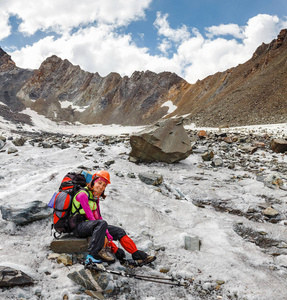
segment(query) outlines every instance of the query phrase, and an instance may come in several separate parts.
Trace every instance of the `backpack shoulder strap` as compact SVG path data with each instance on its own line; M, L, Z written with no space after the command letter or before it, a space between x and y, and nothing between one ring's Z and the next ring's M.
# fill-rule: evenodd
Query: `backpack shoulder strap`
M73 216L78 213L79 213L82 208L81 203L79 206L78 208L75 204L75 201L76 197L79 193L84 192L87 194L89 200L91 200L93 199L90 199L90 195L89 191L85 188L80 188L75 194L72 201L72 206L75 208L75 212L70 215Z

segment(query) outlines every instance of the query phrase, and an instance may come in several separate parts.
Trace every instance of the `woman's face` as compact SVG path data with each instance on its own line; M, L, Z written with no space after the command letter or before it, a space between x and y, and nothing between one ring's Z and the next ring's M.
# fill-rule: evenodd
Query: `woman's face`
M96 181L94 182L93 191L95 196L98 197L100 196L105 189L107 185L107 183L101 180Z

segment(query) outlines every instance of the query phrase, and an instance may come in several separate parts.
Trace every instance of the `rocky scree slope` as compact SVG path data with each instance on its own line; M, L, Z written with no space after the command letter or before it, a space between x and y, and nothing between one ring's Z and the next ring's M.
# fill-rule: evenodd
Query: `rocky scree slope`
M250 60L234 68L229 69L224 72L220 72L206 78L187 88L182 94L179 101L174 103L179 108L171 115L190 113L190 120L200 126L239 126L259 124L269 124L286 122L287 104L286 100L287 70L287 30L285 29L280 32L277 38L269 44L262 44L255 52Z

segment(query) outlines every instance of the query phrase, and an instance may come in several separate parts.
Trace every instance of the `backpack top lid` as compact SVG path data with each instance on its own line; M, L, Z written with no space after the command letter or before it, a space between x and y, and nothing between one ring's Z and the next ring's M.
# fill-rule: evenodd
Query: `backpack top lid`
M59 191L66 191L76 189L83 187L86 187L86 180L85 175L72 172L66 174L61 183L59 189Z

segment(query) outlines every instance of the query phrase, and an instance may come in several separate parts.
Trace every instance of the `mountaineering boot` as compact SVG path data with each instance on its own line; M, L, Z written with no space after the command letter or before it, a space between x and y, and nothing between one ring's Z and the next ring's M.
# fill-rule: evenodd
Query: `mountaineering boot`
M115 255L116 257L120 262L120 263L124 263L125 261L126 256L124 251L120 248L118 248L116 253L115 251Z
M105 247L101 249L96 256L98 258L99 258L104 261L110 263L110 264L115 262L115 259L112 255L112 254L107 251L107 247L106 249Z
M132 254L133 259L137 262L138 266L142 266L150 263L156 260L156 256L151 256L147 254L144 251L138 250Z
M95 258L91 255L88 255L86 256L85 265L94 264L98 264L102 263L102 260L97 259Z
M138 267L139 265L140 267L144 265L148 264L156 260L156 256L149 256L149 255L145 258L147 259L141 260L137 260Z

